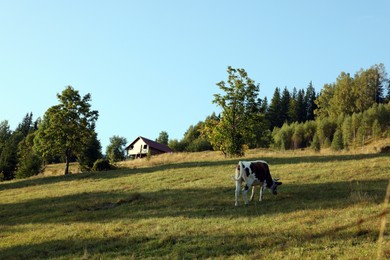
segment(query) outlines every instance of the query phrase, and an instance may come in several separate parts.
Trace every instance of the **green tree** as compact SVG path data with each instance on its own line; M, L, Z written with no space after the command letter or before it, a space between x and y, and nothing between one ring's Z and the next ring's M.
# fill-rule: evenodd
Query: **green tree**
M335 91L335 84L325 84L318 97L315 101L315 103L317 107L314 111L314 113L317 117L322 118L328 117L331 116L332 112L331 101L334 95Z
M10 129L8 121L2 121L0 124L0 179L9 180L14 177L14 171L16 167L17 163L17 141L15 140L15 136Z
M35 149L41 153L44 159L54 155L61 155L65 160L65 174L69 174L69 164L72 158L81 154L94 132L95 127L95 123L98 118L98 111L92 110L90 105L91 95L87 94L83 97L80 96L79 92L69 85L61 94L57 94L59 104L51 107L47 110L38 128L34 142Z
M314 112L317 108L315 101L316 99L316 93L311 80L307 88L305 97L306 111L306 120L313 120L315 119L315 115Z
M267 119L270 123L270 127L271 131L274 127L281 127L284 123L282 113L281 97L280 93L280 89L277 87L274 92L273 97L271 100L271 103L268 108L268 112L266 116Z
M297 149L303 147L305 137L303 136L305 135L304 124L302 123L295 123L293 124L294 132L292 136L293 146L294 149Z
M321 148L320 141L316 133L313 138L313 140L310 147L312 147L310 148L317 152L319 152Z
M309 120L304 123L304 134L305 146L309 146L312 142L316 133L317 125L316 126L316 121Z
M322 119L317 119L317 137L319 138L321 146L322 147L326 148L327 147L330 145L337 125L329 118L324 118Z
M290 92L288 91L287 87L285 87L282 93L281 102L280 100L281 110L280 115L283 122L283 123L288 122L292 122L290 121L289 112L289 108L291 100Z
M339 151L343 149L343 140L342 131L339 129L337 129L334 134L333 140L332 141L331 148L336 151Z
M86 144L83 148L79 156L78 155L78 160L83 171L90 171L92 168L96 160L100 159L103 157L102 152L102 147L100 142L97 137L97 133L93 132Z
M336 80L336 85L334 95L330 101L331 111L330 116L336 119L338 115L343 113L346 114L351 114L356 111L355 99L356 100L353 89L353 84L354 82L352 78L349 73L342 72Z
M306 120L306 107L305 98L305 94L303 89L302 89L298 91L297 96L297 118L299 123L307 121Z
M272 135L274 142L274 148L276 148L282 150L286 150L290 149L294 147L293 140L294 128L293 126L288 124L289 123L285 123L280 129L278 128L274 128Z
M168 145L169 137L168 133L165 131L161 131L158 138L157 137L156 142L163 144Z
M346 150L349 147L352 141L352 135L353 137L352 128L352 117L350 116L346 116L342 124L341 128L343 139L343 146Z
M255 109L260 103L258 98L259 88L252 79L250 79L244 69L235 69L229 66L227 71L229 76L227 82L222 81L216 84L225 94L215 94L213 102L222 108L221 121L217 126L222 138L226 152L230 156L241 156L244 154L243 147L248 134L248 123L254 123L254 115L253 110L259 110L259 108Z
M42 165L42 160L40 156L33 150L35 133L31 132L19 143L18 148L18 166L16 172L15 177L19 179L28 177L36 175L40 172Z
M375 140L378 140L376 139L380 138L381 134L381 128L378 120L377 119L373 122L372 129L372 133Z
M106 154L110 162L117 162L125 159L125 151L124 149L127 143L127 142L126 138L114 135L114 136L110 138L110 143L107 147L106 150Z
M224 129L225 128L220 125L222 124L220 116L216 116L214 112L212 115L207 117L205 121L205 126L202 131L202 135L206 136L210 142L214 150L223 152L224 155L227 156L227 147L226 149L227 142L225 142L225 139L222 132L220 131Z
M290 123L294 122L298 122L298 109L299 111L297 100L297 91L295 87L294 86L290 101L288 114L289 116Z

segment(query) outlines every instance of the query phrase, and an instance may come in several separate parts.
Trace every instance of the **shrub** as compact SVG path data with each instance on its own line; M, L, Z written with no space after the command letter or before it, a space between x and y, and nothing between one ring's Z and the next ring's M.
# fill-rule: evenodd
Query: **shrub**
M321 148L320 146L320 142L318 137L316 133L313 138L313 140L311 144L311 148L316 152L319 152Z
M25 178L36 175L40 172L42 164L42 160L39 156L35 154L32 154L28 156L20 163L18 168L16 172L16 178L20 179Z
M99 159L97 160L96 160L92 168L93 171L107 171L113 169L113 167L110 163L108 159Z

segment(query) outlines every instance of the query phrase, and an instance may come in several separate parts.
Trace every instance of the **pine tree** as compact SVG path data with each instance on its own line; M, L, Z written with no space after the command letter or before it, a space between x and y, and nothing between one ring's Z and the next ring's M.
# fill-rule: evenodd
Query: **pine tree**
M268 112L266 117L267 119L270 123L270 130L271 130L275 127L280 127L284 124L282 114L281 100L280 89L277 87L275 90L273 97L271 100L271 104L269 105Z
M317 108L317 106L315 102L316 98L316 93L311 80L307 88L305 97L306 113L306 120L314 120L315 116L314 112Z
M288 114L289 115L290 123L299 121L298 120L298 108L297 95L297 91L295 87L294 87L291 95Z
M301 122L305 122L306 120L307 115L306 108L305 98L305 94L303 89L302 89L298 91L297 98L297 113L298 119L297 121L301 123Z
M283 91L280 103L281 103L281 112L280 117L281 115L281 121L282 119L283 123L288 122L290 122L289 113L289 108L291 97L290 98L290 93L287 88L286 86Z

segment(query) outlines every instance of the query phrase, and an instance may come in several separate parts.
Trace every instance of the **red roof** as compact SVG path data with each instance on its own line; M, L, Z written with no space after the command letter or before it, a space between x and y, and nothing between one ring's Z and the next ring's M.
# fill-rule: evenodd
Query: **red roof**
M125 148L126 150L130 148L129 147L133 145L140 139L141 139L150 147L156 150L163 152L173 152L173 150L166 145L151 140L141 136L139 136L131 143Z

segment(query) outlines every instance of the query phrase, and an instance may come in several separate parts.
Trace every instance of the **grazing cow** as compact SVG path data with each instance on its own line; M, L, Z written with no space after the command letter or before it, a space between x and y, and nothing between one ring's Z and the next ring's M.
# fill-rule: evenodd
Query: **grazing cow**
M246 206L249 204L247 196L248 191L252 186L252 192L250 200L253 200L255 188L255 186L261 185L260 190L260 196L259 201L262 201L263 189L268 188L272 194L277 195L277 187L283 183L278 181L278 179L272 179L269 169L268 164L264 161L240 161L239 162L236 168L236 172L235 177L233 177L236 182L235 199L235 206L238 206L238 199L241 186L242 182L244 182L245 186L243 190L243 195Z

